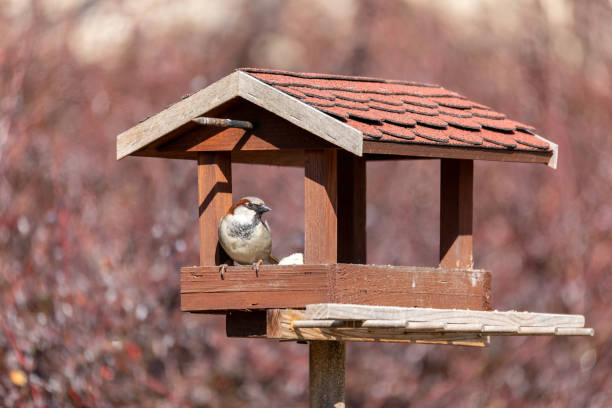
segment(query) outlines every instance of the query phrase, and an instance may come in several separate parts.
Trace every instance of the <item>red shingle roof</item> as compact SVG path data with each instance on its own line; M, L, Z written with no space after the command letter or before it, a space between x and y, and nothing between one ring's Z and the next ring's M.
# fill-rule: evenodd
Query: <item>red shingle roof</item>
M495 111L488 107L471 101L457 93L435 85L420 84L412 82L360 77L292 72L245 68L240 70L285 93L333 117L362 132L365 140L374 140L386 142L411 143L530 151L551 151L550 144L536 136L533 127L509 119L503 114Z

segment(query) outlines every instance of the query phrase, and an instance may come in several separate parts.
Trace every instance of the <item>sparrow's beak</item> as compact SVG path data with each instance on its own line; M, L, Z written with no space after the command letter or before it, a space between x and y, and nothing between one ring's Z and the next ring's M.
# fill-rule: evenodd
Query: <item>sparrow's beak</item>
M258 212L262 213L267 212L271 210L272 209L264 204L262 204L258 206Z

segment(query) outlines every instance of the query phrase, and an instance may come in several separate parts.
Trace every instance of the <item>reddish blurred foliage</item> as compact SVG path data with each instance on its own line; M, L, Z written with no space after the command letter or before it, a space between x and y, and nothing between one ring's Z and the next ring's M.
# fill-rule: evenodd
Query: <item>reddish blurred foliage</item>
M115 161L115 136L145 117L242 66L373 76L438 83L537 128L539 133L560 145L559 170L528 164L477 163L475 174L475 264L493 272L493 301L496 308L584 314L596 333L594 338L496 338L485 350L418 345L349 344L347 365L348 405L352 407L536 406L603 407L612 405L611 307L612 275L612 114L612 12L610 2L526 1L520 2L472 1L310 1L184 1L6 0L0 4L0 406L161 407L306 406L307 396L307 347L298 344L226 338L222 317L181 314L178 302L178 268L198 261L196 165L185 161L133 158ZM397 163L374 163L368 166L368 262L413 265L436 264L438 237L439 163L427 160ZM273 228L277 256L303 248L302 170L238 165L234 169L235 197L254 193L275 209L268 216ZM14 384L8 374L19 369L27 376L24 387Z

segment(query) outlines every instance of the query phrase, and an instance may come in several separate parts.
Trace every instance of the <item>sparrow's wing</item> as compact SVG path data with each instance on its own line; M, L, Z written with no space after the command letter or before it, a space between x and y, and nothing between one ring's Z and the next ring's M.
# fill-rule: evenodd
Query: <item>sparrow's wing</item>
M279 259L272 254L269 254L269 263L272 264L277 264L279 263Z

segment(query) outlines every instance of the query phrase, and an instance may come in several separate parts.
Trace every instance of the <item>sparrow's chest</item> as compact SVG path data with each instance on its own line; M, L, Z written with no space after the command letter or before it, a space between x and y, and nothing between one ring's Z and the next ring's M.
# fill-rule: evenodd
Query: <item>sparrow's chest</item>
M242 243L267 241L270 240L270 233L268 228L260 219L256 218L245 220L235 219L239 217L234 217L234 219L224 219L220 226L220 235L223 240L234 243L242 242Z
M235 239L249 240L253 238L257 235L260 235L263 224L259 219L254 219L250 222L245 223L235 222L229 223L227 230L228 236Z

